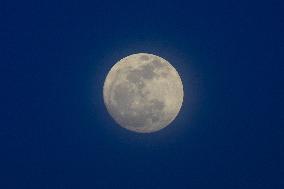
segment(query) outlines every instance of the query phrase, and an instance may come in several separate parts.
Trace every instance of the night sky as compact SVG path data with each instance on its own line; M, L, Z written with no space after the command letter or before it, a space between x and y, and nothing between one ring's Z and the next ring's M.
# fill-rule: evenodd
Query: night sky
M0 4L0 135L0 189L7 189L127 189L204 189L260 189L284 189L284 102L283 98L284 94L284 4L282 0L260 1L241 0L195 1L102 1L26 1L2 0ZM169 61L179 72L184 86L184 102L179 115L171 125L161 131L150 134L140 134L128 131L118 126L109 115L103 103L102 90L104 80L111 66L125 56L140 52L151 53L162 57Z

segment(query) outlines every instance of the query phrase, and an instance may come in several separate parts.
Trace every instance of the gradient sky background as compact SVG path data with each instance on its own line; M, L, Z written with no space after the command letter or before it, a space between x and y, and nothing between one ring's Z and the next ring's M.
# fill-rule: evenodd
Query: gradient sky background
M283 71L284 55L284 4L282 0L263 1L227 0L211 1L207 0L178 2L174 1L86 1L21 1L5 0L0 2L1 37L0 44L1 52L0 67L1 95L0 112L0 188L39 189L91 188L96 189L151 189L167 188L188 189L193 188L240 189L265 188L284 189L284 169L283 165L284 153L283 87L284 79ZM102 88L104 79L108 71L115 62L127 55L138 52L152 53L167 59L179 72L183 81L185 95L183 107L176 120L167 128L159 132L145 135L132 133L117 126L106 111L102 97Z

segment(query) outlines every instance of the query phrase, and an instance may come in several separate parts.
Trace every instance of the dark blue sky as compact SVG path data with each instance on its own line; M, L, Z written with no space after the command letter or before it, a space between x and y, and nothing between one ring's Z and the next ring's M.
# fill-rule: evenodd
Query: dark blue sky
M237 189L267 188L276 189L284 189L284 122L283 118L284 48L284 4L281 0L263 1L205 1L139 1L87 1L83 2L59 1L24 1L2 0L0 4L1 36L0 44L1 54L0 65L1 95L0 114L0 188L35 189L42 188L63 189L67 188L122 189L196 188ZM108 71L115 62L127 55L138 52L145 52L158 55L168 60L179 72L183 81L185 95L183 107L177 119L167 128L152 134L136 134L118 127L111 118L103 105L102 94L103 81Z

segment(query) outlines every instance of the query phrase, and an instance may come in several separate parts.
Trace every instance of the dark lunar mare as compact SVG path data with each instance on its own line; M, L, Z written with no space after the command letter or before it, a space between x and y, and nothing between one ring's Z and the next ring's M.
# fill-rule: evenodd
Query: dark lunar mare
M144 65L139 68L133 69L127 69L125 73L127 73L127 81L123 83L118 84L115 88L112 88L114 96L114 99L117 105L111 104L110 109L110 113L119 124L123 126L130 127L141 127L146 126L147 119L152 121L152 123L163 122L164 113L163 112L164 104L161 100L155 99L151 100L147 100L147 94L142 93L145 86L145 81L154 79L156 77L160 77L153 71L157 68L161 67L162 63L158 60L154 60L154 61L148 64ZM139 97L142 108L136 109L131 108L131 105L136 97Z

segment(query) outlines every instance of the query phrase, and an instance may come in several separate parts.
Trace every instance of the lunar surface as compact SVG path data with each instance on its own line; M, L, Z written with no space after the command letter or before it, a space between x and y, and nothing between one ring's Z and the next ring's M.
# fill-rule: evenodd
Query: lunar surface
M122 59L113 66L106 77L103 89L104 102L112 118L122 127L134 132L145 133L155 132L164 128L170 124L175 119L181 108L183 99L183 87L181 79L174 67L167 61L159 56L143 53L139 53L128 56Z

